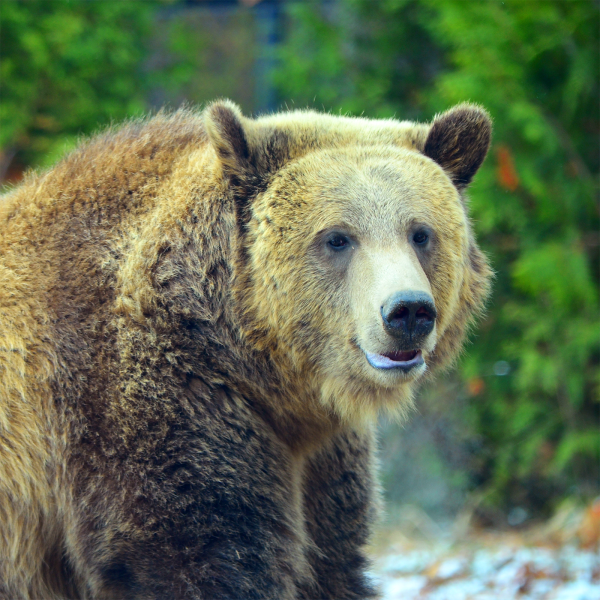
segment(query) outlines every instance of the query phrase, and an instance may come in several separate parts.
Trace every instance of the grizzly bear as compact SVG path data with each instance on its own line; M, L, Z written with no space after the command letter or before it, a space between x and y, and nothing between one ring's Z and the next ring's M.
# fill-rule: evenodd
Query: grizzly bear
M0 201L0 597L4 599L360 599L376 597L364 551L377 510L373 431L377 414L406 414L418 383L456 358L466 331L488 294L490 269L472 234L463 192L486 156L492 125L484 109L466 103L436 117L432 124L344 117L300 111L249 119L228 101L219 101L198 114L188 109L131 122L90 139L46 173L31 174Z

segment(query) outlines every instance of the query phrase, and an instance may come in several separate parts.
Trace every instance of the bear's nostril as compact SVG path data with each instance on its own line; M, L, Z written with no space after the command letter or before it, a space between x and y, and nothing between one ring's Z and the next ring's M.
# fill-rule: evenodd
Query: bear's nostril
M416 319L425 320L434 320L436 316L433 316L428 308L424 306L421 306L417 311L415 317L416 315Z
M390 321L399 320L406 320L410 317L410 312L408 308L404 306L400 306L399 309L392 313L392 314L389 319Z

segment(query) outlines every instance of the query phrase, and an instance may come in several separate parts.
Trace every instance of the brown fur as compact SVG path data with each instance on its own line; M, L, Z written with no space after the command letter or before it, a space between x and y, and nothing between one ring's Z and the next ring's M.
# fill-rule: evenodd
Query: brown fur
M185 110L127 124L91 139L46 174L33 174L0 202L0 598L273 598L368 598L374 594L363 573L366 562L363 552L378 501L372 480L372 422L380 410L401 414L410 404L418 377L383 374L366 365L363 350L382 352L392 349L378 322L378 304L398 283L390 273L431 292L437 308L436 330L422 349L429 371L450 364L460 348L467 325L481 307L488 290L489 269L472 236L460 193L482 162L489 143L490 121L483 110L466 104L435 119L433 126L296 112L249 120L230 102L218 102L199 115ZM352 249L341 258L328 254L323 232L343 225L354 238ZM416 251L409 241L414 223L427 223L434 233L429 251Z

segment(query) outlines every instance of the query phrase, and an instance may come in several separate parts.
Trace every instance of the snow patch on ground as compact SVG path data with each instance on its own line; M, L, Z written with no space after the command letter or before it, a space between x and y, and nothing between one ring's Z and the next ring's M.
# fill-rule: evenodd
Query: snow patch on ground
M471 540L467 543L439 544L416 548L397 543L392 545L374 561L374 576L380 583L384 600L600 600L600 556L597 550L589 550L570 545L555 548L540 546L516 547L500 540L482 543Z

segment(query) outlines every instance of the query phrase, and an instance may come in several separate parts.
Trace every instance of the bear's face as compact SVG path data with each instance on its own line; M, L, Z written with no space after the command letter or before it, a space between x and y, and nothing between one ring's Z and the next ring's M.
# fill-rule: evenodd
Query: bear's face
M277 355L276 364L287 365L311 382L324 403L344 419L362 419L382 409L401 412L410 402L415 382L431 367L448 361L460 346L460 339L444 344L446 335L462 337L467 318L481 303L487 289L487 270L482 276L481 291L473 287L473 256L483 259L474 246L466 212L455 181L437 162L415 149L380 142L376 137L353 144L318 147L302 152L292 146L286 134L283 163L272 169L248 208L244 232L245 289L241 297L256 328L255 343Z

